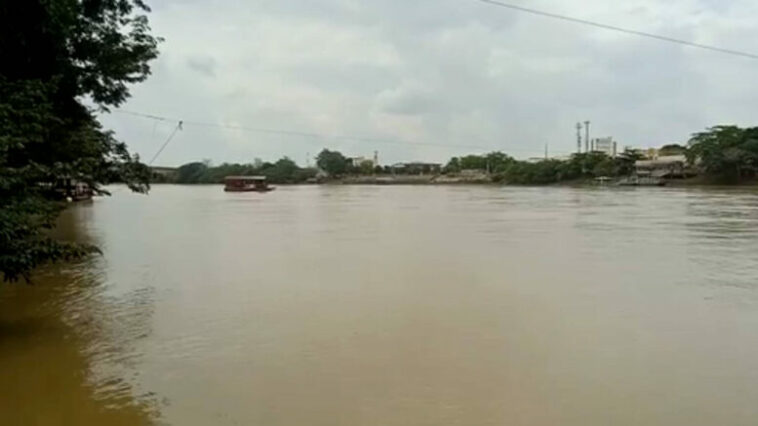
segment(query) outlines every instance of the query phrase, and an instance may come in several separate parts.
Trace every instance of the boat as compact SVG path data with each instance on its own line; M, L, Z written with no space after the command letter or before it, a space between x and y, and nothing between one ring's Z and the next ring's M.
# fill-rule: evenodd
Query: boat
M667 182L661 178L649 176L632 176L623 179L617 183L622 186L665 186Z
M57 180L54 184L46 183L41 184L49 196L55 199L70 202L87 201L91 200L95 194L95 191L86 183L68 177Z
M228 192L268 192L274 190L275 188L268 185L267 178L264 176L228 176L224 178L225 186L224 190Z
M605 176L595 177L595 182L599 185L606 185L613 180L612 178Z
M78 201L85 201L92 200L94 192L88 184L81 182L75 182L73 186L70 191L67 199L75 202Z

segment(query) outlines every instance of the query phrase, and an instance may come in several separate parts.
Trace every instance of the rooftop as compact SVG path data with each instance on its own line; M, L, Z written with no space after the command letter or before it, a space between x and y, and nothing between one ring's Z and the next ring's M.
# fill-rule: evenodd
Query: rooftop
M266 176L227 176L223 179L228 180L245 180L256 181L267 180Z

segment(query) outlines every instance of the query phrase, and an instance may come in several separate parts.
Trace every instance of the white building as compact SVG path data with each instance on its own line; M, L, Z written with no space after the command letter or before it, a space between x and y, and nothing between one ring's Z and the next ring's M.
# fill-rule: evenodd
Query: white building
M375 151L373 158L370 158L362 156L352 157L348 157L347 159L350 165L354 167L361 167L361 165L367 162L371 163L373 168L379 165L378 156L378 151Z
M374 167L375 165L372 159L365 157L360 156L358 157L349 157L348 160L353 167L360 167L362 164L366 162L370 162Z
M616 143L614 142L612 137L606 137L604 138L597 138L595 141L594 151L604 153L609 156L616 156Z

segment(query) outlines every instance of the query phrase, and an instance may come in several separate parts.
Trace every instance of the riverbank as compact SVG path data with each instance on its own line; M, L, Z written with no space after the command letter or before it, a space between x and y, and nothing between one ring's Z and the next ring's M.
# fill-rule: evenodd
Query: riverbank
M271 182L275 186L318 185L467 185L494 185L519 187L523 186L530 187L577 187L618 186L622 178L615 178L609 181L600 183L592 177L574 179L545 183L517 183L500 180L494 175L479 174L466 176L448 175L385 175L363 176L348 176L316 180L312 180L308 182ZM758 179L743 180L738 182L727 182L702 176L698 176L685 179L673 179L665 180L665 186L674 187L707 186L705 187L732 186L737 187L758 186ZM155 182L154 185L195 185L199 186L212 185L219 185L223 183L187 183Z
M489 176L484 174L476 174L478 175L466 176L428 175L398 175L384 176L380 175L376 176L349 176L333 180L333 183L349 184L382 185L416 185L439 184L489 184L494 183L493 179Z
M624 178L616 178L608 182L600 183L593 178L584 178L545 183L512 183L505 181L497 180L496 176L483 174L467 176L435 175L418 175L414 176L406 175L384 176L351 176L314 182L314 184L374 185L491 185L514 186L563 186L576 187L599 186L618 186ZM667 179L664 186L678 187L701 186L753 186L758 185L758 179L750 179L737 182L728 182L703 176L697 176L684 179Z

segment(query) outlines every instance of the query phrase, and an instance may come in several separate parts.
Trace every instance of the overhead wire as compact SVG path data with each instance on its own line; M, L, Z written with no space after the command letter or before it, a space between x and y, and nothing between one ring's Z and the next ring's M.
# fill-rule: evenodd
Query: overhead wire
M211 127L252 132L323 139L333 139L375 143L379 143L473 149L493 149L492 145L487 147L472 145L445 144L366 137L343 135L329 135L317 133L292 130L254 127L197 121L184 121L162 116L120 109L113 112L141 117L163 122L178 122L177 126L152 159L151 164L162 152L181 128L182 124L203 127ZM515 11L593 27L657 40L720 53L754 59L758 59L758 54L727 48L688 41L671 37L617 26L542 10L534 9L498 0L474 0L482 3ZM521 149L522 152L538 152L535 150L527 150ZM510 149L510 151L520 151L517 149ZM574 151L559 152L565 153Z
M184 126L192 126L244 131L258 133L319 139L343 140L359 142L378 143L405 145L439 147L465 149L471 149L492 150L498 148L491 146L455 144L445 144L429 142L410 141L380 138L345 135L333 135L311 132L281 129L256 127L188 120L183 120L122 109L119 109L112 112L168 122L180 122ZM514 152L538 152L539 150L517 148L508 150ZM173 136L172 135L157 154L163 150ZM568 151L560 153L568 153Z
M657 40L721 53L753 59L758 59L758 54L716 46L698 43L657 34L625 28L580 18L577 18L556 13L533 9L497 0L474 0L479 2L498 7L505 8L516 11L570 22L594 27Z
M174 137L177 132L182 129L182 121L178 121L177 125L174 129L173 131L164 143L160 148L155 154L148 164L148 165L152 165L154 162L163 151L166 147L171 141Z

